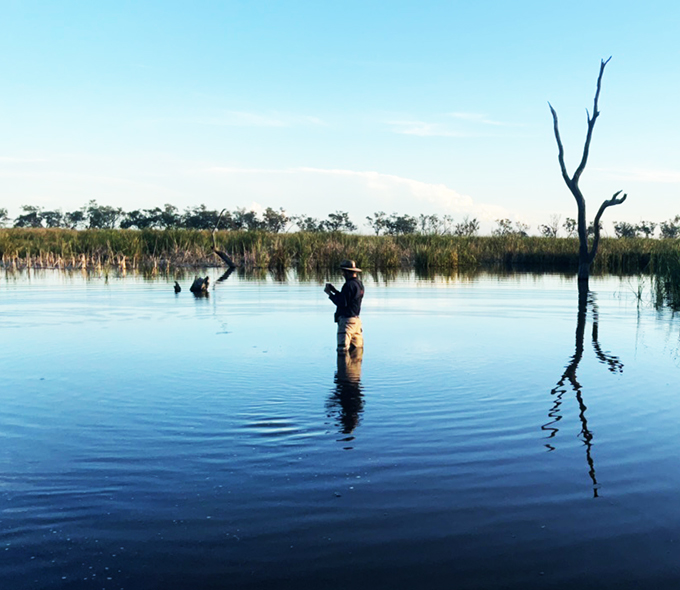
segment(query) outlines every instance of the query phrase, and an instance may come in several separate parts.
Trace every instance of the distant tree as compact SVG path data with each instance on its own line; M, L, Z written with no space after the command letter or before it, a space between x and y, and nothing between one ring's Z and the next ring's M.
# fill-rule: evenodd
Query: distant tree
M479 230L480 224L476 218L470 219L466 216L463 219L463 221L457 224L454 229L454 235L464 237L471 237L477 234Z
M496 220L497 228L492 231L492 235L501 237L506 236L527 237L530 226L520 221L515 222L514 226L510 219L506 218Z
M567 233L567 237L574 237L577 233L577 223L575 219L571 218L566 218L566 219L562 226Z
M177 228L181 223L182 219L176 207L170 204L165 204L158 217L158 224L160 228Z
M551 215L549 224L539 225L539 231L543 237L552 238L557 238L560 224L560 215Z
M341 232L343 231L350 232L354 231L358 228L350 221L348 212L337 211L328 215L328 219L323 222L325 231L335 232L336 231Z
M115 228L119 219L123 214L123 210L120 208L115 208L110 206L100 205L95 200L91 200L86 207L86 213L88 221L88 227L91 229L111 229Z
M492 232L492 236L505 236L513 234L512 221L506 217L505 219L496 219L497 226Z
M64 213L64 223L65 227L72 229L79 229L85 226L86 218L85 207L71 212Z
M598 77L592 117L587 112L587 132L581 161L571 178L567 171L564 158L564 151L559 131L557 113L549 103L550 110L553 118L554 133L558 148L558 159L563 178L576 201L578 214L579 260L578 280L582 281L587 291L587 283L589 276L590 268L598 249L600 234L600 220L606 208L623 203L628 195L618 198L622 191L616 192L611 199L604 201L600 207L594 221L594 235L590 249L588 241L585 199L578 185L581 176L586 166L592 135L596 120L599 114L598 103L604 69L610 58L606 61L602 60Z
M448 215L440 217L436 214L420 214L417 218L409 215L402 215L394 213L389 216L383 211L378 211L371 216L367 216L366 219L369 225L377 235L383 234L390 235L401 235L412 234L417 232L426 235L438 235L447 233L451 233L454 219ZM478 223L475 219L473 223Z
M158 229L164 227L161 218L163 211L159 207L155 207L151 209L143 209L143 218L147 228L151 228Z
M588 238L594 237L595 233L595 228L594 223L590 223L587 228L587 234ZM598 223L598 228L600 232L602 231L603 227L601 223Z
M253 209L248 211L242 211L242 219L246 230L251 231L255 231L259 230L264 229L263 222L258 218L258 214Z
M299 230L303 232L316 233L324 231L323 222L316 218L302 214L303 215L294 216L290 219L295 223Z
M34 228L43 227L42 222L42 208L30 205L23 205L21 208L24 213L15 218L14 223L14 227L21 228L26 228L30 227Z
M254 231L266 229L263 221L259 219L257 212L253 210L247 210L244 208L237 208L231 216L231 223L234 229L241 230Z
M614 222L614 230L617 238L637 238L637 229L634 225L627 222Z
M657 226L657 224L653 222L649 221L641 221L636 227L637 232L644 234L645 238L653 237L654 232Z
M236 228L236 225L233 214L227 210L223 209L218 216L218 220L212 229L215 231L220 230L230 230L243 229L243 227Z
M44 223L46 227L51 228L59 228L65 226L65 222L63 213L59 210L54 210L52 211L43 211L41 215Z
M277 233L284 231L290 220L282 207L277 211L268 206L263 214L263 226L268 232Z
M663 239L674 239L680 237L680 214L674 218L664 222L661 222L660 227L660 237Z
M372 228L376 235L380 235L380 233L385 231L387 224L387 214L383 211L378 211L371 216L367 216L366 219L370 227Z
M203 203L201 205L189 208L187 208L181 218L179 225L182 227L190 229L207 230L212 230L215 226L219 217L219 212L215 210L209 210Z
M418 225L418 220L414 217L407 214L403 215L399 215L394 212L388 219L385 233L392 235L403 235L412 234L416 232Z
M8 212L6 208L0 208L0 227L5 227L7 223L8 223L10 219L8 215Z
M232 222L234 230L243 230L247 229L246 221L245 216L246 212L245 208L237 208L232 215Z
M120 223L120 227L123 229L135 228L140 229L144 229L158 227L159 221L160 209L156 208L154 209L136 210L125 213L123 218Z
M515 234L519 236L520 237L528 237L528 232L530 228L530 225L522 222L518 220L515 224Z
M444 224L437 214L428 215L420 214L418 218L418 228L420 233L427 235L438 235L443 233Z

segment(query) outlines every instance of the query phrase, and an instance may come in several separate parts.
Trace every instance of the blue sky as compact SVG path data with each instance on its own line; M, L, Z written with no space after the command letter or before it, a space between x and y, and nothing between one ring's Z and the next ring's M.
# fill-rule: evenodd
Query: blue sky
M591 110L600 59L614 56L606 69L589 163L581 181L591 220L601 202L620 188L629 194L627 202L605 213L605 227L611 234L611 221L664 221L680 213L680 115L676 106L679 94L680 5L673 2L536 2L532 1L248 2L42 2L1 0L0 9L0 202L15 217L24 203L72 211L91 199L128 210L173 204L181 209L203 203L212 208L284 208L288 213L321 216L336 210L348 211L357 224L374 211L477 217L488 232L502 216L530 224L533 233L553 215L575 217L575 204L560 175L548 100L558 112L570 173L580 159L586 128L586 108Z

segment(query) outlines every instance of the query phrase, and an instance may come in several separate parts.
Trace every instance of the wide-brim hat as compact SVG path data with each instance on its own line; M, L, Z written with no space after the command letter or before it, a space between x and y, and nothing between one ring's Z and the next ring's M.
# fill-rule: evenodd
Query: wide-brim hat
M356 267L356 264L354 260L348 260L350 259L346 260L343 260L340 264L340 268L341 270L345 270L353 272L362 272L362 269Z

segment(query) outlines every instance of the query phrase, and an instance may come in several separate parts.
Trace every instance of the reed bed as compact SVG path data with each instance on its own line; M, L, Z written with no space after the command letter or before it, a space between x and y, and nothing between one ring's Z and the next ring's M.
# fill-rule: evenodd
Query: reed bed
M359 267L381 272L411 269L424 272L492 267L519 270L576 272L578 264L578 240L574 238L557 238L502 236L461 237L442 235L367 236L335 232L278 234L259 231L222 231L215 234L217 247L229 254L237 265L250 269L259 268L282 271L293 268L303 272L315 272L333 269L345 258L355 259ZM0 230L0 263L3 267L24 268L98 269L109 268L143 270L154 269L163 270L193 267L222 266L221 260L212 253L212 237L209 231L181 229L151 230L84 230L11 228ZM592 273L634 274L647 273L680 283L680 241L674 240L604 238L601 242Z

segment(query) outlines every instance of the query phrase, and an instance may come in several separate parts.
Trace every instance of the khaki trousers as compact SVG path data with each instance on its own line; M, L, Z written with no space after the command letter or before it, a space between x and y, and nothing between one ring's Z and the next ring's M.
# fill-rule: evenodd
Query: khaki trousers
M349 351L351 345L357 348L363 348L364 345L361 318L357 317L346 318L344 317L338 318L337 347L337 352L344 352Z

